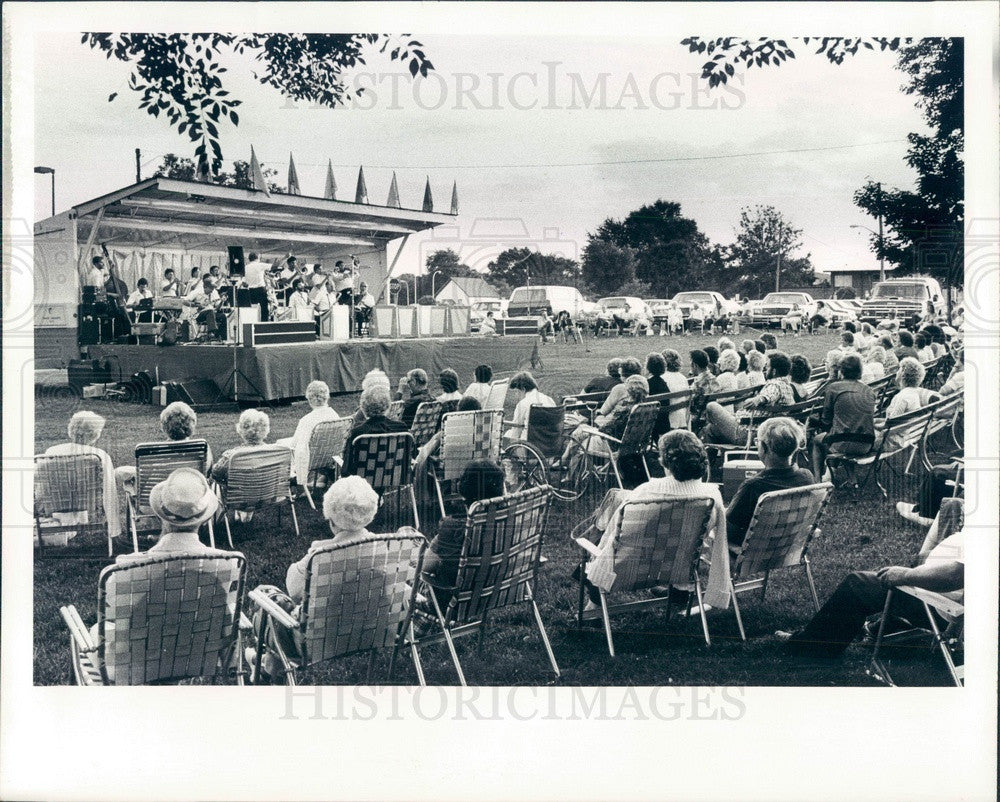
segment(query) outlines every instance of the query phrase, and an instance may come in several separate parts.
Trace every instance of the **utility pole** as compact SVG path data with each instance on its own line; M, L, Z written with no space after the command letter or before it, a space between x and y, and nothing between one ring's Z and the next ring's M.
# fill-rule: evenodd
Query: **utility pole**
M141 152L139 148L135 148L135 161L136 179L136 183L141 182Z
M779 222L778 227L778 246L775 276L775 292L780 291L780 280L781 266L782 252L781 248L782 244L782 232L781 225Z
M878 197L878 234L879 248L880 270L880 282L885 280L884 249L883 216L883 199L881 183L877 183Z

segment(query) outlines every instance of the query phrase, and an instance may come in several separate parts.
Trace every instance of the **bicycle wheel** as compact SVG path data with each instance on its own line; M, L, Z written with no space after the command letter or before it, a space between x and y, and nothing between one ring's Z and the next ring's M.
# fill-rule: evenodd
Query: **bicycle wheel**
M595 477L593 463L590 456L582 443L572 438L568 438L563 452L558 459L552 461L549 466L549 482L553 489L553 493L557 498L568 501L575 501L593 489Z

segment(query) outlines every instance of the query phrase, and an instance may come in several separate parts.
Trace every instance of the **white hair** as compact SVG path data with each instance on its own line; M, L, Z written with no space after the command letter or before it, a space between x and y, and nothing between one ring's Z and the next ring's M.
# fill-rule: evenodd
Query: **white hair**
M388 388L376 384L367 388L362 392L359 403L359 407L364 414L368 418L385 414L389 409L391 402Z
M92 445L100 438L106 421L103 417L91 411L78 411L70 419L68 425L68 435L71 442L83 445Z
M257 409L247 409L242 412L236 424L236 430L242 441L247 445L257 445L263 442L269 434L270 422L267 414Z
M391 391L391 383L389 377L381 369L373 369L366 374L362 380L361 385L362 392L372 386L384 386L387 390Z
M918 360L911 357L906 357L900 361L898 372L898 383L900 387L918 387L922 384L926 374L925 368Z
M335 531L357 532L364 529L375 518L379 505L379 496L365 479L357 476L349 476L337 480L330 487L323 497L323 515Z
M731 348L721 351L717 363L721 372L734 372L739 369L740 361L738 353Z
M315 408L325 406L329 400L330 396L330 391L328 386L325 382L318 380L311 381L306 389L305 396L310 405Z

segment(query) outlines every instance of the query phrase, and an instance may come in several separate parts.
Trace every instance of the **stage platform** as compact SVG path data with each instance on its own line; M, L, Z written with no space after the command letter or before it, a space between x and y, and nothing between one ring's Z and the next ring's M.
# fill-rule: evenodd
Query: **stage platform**
M363 377L370 369L381 368L394 380L416 366L427 370L432 381L441 370L450 367L458 372L463 387L473 380L473 369L480 364L491 364L495 374L501 375L532 367L539 362L537 335L526 336L429 338L423 339L360 339L342 343L322 342L249 348L220 344L185 344L168 347L148 345L94 345L88 347L89 358L110 359L118 364L126 381L135 372L146 370L155 378L157 367L160 381L176 381L195 378L209 378L222 386L232 370L235 350L235 365L268 401L302 397L309 382L316 378L327 382L332 393L358 392ZM241 379L239 390L240 398L254 394Z

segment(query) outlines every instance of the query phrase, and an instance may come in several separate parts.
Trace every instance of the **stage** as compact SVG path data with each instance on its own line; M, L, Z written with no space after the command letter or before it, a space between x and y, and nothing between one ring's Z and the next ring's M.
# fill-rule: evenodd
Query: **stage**
M362 378L370 369L381 368L394 381L417 366L428 371L432 384L440 371L449 367L457 371L463 387L472 381L474 368L481 364L491 365L495 374L502 375L536 365L539 360L537 335L498 337L448 337L415 339L361 339L338 343L325 341L305 344L260 346L255 348L216 344L185 344L168 347L149 345L93 345L88 347L89 358L112 360L114 370L120 367L123 380L129 379L133 373L145 370L161 381L208 378L223 386L233 368L234 350L236 367L255 385L268 401L302 397L309 382L319 378L328 384L333 394L359 391ZM254 397L252 389L241 379L238 388L240 397Z

